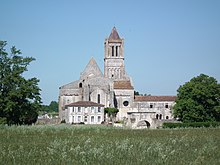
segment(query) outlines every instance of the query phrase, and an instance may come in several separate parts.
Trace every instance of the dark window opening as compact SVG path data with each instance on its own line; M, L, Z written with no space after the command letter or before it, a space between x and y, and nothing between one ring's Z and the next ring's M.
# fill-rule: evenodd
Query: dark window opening
M79 88L82 88L82 83L79 83Z
M128 106L129 104L129 102L128 101L124 101L123 104L124 106Z
M118 55L118 46L116 46L116 58Z
M169 119L169 116L166 116L166 119Z
M87 116L84 117L84 122L87 122Z
M98 112L101 112L101 107L98 107Z
M112 79L114 77L113 73L112 75Z
M100 94L98 94L97 99L97 103L100 103Z
M168 108L168 104L167 105L166 103L165 108Z
M153 108L153 104L150 104L150 108Z
M112 56L114 56L114 46L112 46Z
M159 118L162 119L162 115L161 113Z
M160 118L159 117L158 113L157 115L156 113L156 119Z

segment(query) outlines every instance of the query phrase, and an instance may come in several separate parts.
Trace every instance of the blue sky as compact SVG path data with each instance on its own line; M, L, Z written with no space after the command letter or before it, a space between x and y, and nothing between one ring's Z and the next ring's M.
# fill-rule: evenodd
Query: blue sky
M80 74L84 69L91 57L95 58L102 71L103 71L104 46L104 39L109 36L113 26L116 26L118 33L125 41L125 64L127 73L132 77L136 91L154 95L176 95L176 91L180 85L182 85L193 77L203 73L215 77L220 83L220 0L214 0L125 0L114 0L110 1L104 0L24 0L1 0L0 11L1 16L0 27L0 40L4 40L8 42L9 47L14 45L22 51L25 56L32 56L37 60L32 62L27 73L25 73L26 78L37 77L40 81L39 85L42 90L42 100L44 104L48 104L53 100L57 101L60 86L79 79Z

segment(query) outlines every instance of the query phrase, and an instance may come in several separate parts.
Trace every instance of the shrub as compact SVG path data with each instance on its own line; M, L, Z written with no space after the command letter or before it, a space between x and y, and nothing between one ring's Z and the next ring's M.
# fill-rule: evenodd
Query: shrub
M0 117L0 124L7 124L7 119L4 117Z

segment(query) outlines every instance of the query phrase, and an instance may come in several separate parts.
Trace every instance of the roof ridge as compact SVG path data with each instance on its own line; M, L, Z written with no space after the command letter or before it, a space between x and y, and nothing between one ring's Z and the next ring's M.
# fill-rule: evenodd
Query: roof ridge
M103 107L105 106L102 104L90 101L78 101L76 102L71 103L65 106L68 106L66 107L71 106L76 106L87 107L92 106L90 107L94 106Z
M97 63L96 60L92 57L86 66L83 72L82 72L80 77L82 78L83 77L89 77L89 74L92 74L98 76L103 76L102 72Z

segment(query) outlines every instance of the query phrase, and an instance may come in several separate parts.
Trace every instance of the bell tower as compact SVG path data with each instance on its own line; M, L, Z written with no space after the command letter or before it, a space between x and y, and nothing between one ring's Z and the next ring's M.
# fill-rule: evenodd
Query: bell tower
M118 33L115 27L113 27L113 28L110 35L106 40L105 38L104 47L105 51L104 58L104 76L107 78L109 78L115 81L122 80L126 79L125 69L124 62L124 39L120 38Z

